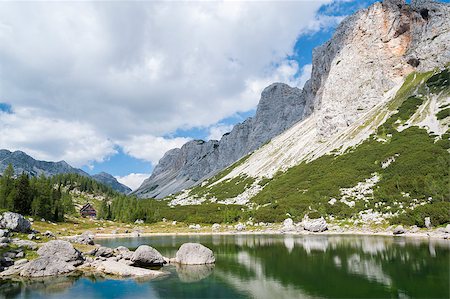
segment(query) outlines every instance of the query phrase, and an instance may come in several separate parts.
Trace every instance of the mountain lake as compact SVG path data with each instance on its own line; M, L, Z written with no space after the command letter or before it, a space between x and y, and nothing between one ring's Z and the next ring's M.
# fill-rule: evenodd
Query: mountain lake
M121 245L134 249L144 243L155 248L167 257L173 257L180 245L186 242L199 242L212 249L216 257L216 265L188 266L167 265L162 268L169 273L168 276L154 280L136 279L107 279L96 275L86 276L55 277L44 279L22 280L2 280L0 287L0 298L187 298L391 298L449 298L450 264L450 241L399 237L324 235L185 235L130 238L97 239L95 243L114 248Z

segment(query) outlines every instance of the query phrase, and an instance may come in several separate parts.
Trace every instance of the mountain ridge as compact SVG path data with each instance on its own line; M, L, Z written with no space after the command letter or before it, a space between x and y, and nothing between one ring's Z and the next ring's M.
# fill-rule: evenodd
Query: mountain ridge
M331 39L313 51L312 75L302 90L297 91L298 107L292 111L292 117L295 121L285 123L283 132L296 123L307 120L311 130L316 130L313 137L316 143L324 142L344 131L379 104L381 99L387 99L386 95L400 85L406 76L415 70L419 71L441 66L450 61L449 30L450 9L448 4L429 1L412 1L410 5L401 0L387 0L382 3L378 2L367 8L359 11L342 21ZM193 186L211 177L249 153L242 151L237 154L233 147L221 146L216 141L206 142L193 141L178 149L171 150L162 158L151 176L135 192L138 196L160 198ZM252 137L248 129L248 123L255 122L256 116L236 125L230 134L224 136L225 140L234 140L234 144L246 144ZM279 104L275 109L275 117L262 119L262 123L267 120L276 125L278 121L283 121L276 112L284 109ZM248 150L255 150L282 132L272 131L264 142ZM227 163L217 163L220 150L228 156ZM276 103L284 96L278 95L272 102ZM200 160L206 157L211 159L207 164ZM199 171L208 175L193 177ZM263 92L258 109L264 97Z
M92 176L80 169L72 167L66 162L64 160L56 162L44 161L34 159L34 158L22 151L11 151L4 149L0 149L0 173L3 173L10 163L13 166L15 174L19 175L24 172L32 176L38 176L42 175L47 176L51 176L59 174L75 173L84 176L90 177L99 182L108 185L116 191L127 194L127 193L131 192L131 189L120 183L112 176L106 173L100 173Z

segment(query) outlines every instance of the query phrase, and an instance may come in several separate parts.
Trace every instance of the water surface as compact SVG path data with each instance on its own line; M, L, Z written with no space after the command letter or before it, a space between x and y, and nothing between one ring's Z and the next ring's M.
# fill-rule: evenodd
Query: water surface
M170 272L170 276L156 280L140 280L127 279L121 280L105 279L99 276L64 277L39 280L5 281L0 284L0 297L11 298L210 298L410 298L449 298L450 241L443 240L411 239L400 237L349 236L330 236L320 235L306 236L284 235L248 235L206 236L163 236L132 238L100 239L96 242L109 247L126 246L133 249L142 244L147 244L157 248L164 256L173 257L181 244L185 242L199 242L211 248L215 253L217 263L213 266L165 266L164 270Z

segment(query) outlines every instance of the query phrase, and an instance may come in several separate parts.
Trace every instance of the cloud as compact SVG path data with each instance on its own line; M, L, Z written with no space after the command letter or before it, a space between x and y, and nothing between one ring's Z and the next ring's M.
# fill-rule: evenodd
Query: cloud
M64 160L76 167L80 167L94 161L101 162L107 157L116 153L113 143L104 136L99 136L95 130L87 124L73 121L71 122L58 119L45 118L39 116L40 112L36 109L20 108L16 108L13 113L4 113L0 112L0 148L7 148L11 150L20 150L24 151L37 159L46 160Z
M188 138L165 139L157 136L168 136L177 129L214 126L219 121L238 112L244 112L255 108L263 88L276 80L300 87L304 82L300 73L306 69L287 57L292 56L295 43L299 35L320 30L339 21L339 17L315 15L320 7L330 0L318 1L254 2L94 2L0 2L0 99L9 102L17 113L10 115L1 114L2 135L0 146L11 149L20 148L38 157L52 160L63 159L78 166L94 161L101 161L115 153L114 146L119 145L130 155L156 163L166 149L182 145Z
M216 125L209 128L209 132L207 138L207 140L220 140L223 135L224 134L231 131L233 127L233 125L227 125L219 123L219 124Z
M116 176L115 178L121 183L129 187L133 190L137 189L142 183L145 179L149 177L151 175L148 173L130 173L129 175L123 176Z
M140 136L133 136L128 140L120 142L121 147L122 146L125 153L133 157L145 160L150 161L154 166L164 154L166 152L171 149L181 147L182 145L190 140L190 138L186 138L180 137L168 139L161 137L157 137L149 135L144 135Z

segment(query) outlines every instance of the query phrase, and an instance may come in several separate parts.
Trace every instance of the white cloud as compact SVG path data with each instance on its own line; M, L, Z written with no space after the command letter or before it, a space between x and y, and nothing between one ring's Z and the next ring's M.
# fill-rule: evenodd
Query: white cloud
M233 125L227 125L219 123L219 124L216 125L209 128L209 133L207 137L207 140L220 140L223 135L224 134L231 131L233 127Z
M275 80L298 86L304 83L297 63L288 59L300 34L319 30L340 20L334 17L316 17L316 11L330 0L319 1L241 2L35 2L28 3L12 2L0 2L0 100L11 104L16 114L0 118L1 131L0 146L11 149L22 149L39 158L52 160L63 159L78 166L94 161L101 161L115 152L113 147L118 144L130 155L156 163L167 149L180 146L187 138L165 139L157 136L165 136L179 128L208 127L233 114L254 109L264 88Z
M7 148L11 150L22 150L37 159L46 160L64 160L74 166L79 167L83 165L87 165L94 161L101 162L108 156L116 153L113 143L104 136L100 136L93 128L86 124L74 121L70 122L59 119L52 119L39 116L39 111L32 109L22 109L16 109L13 114L0 113L0 148Z
M145 179L149 177L151 175L148 173L130 173L129 175L123 176L116 176L115 178L121 183L129 187L133 190L137 189L142 183Z
M173 148L178 148L191 139L187 138L180 138L182 137L168 139L149 135L144 135L140 136L134 136L127 140L119 143L123 148L125 153L136 158L145 160L151 162L154 166L164 154L167 151Z

